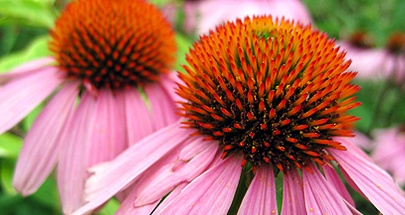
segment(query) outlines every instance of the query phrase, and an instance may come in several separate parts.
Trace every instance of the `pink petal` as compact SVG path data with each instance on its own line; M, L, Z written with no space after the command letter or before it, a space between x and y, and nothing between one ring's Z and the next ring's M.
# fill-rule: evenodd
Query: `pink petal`
M177 72L172 72L170 73L164 77L162 79L160 83L161 85L165 90L167 94L171 97L173 101L185 101L185 99L180 96L177 93L176 95L175 89L178 88L177 84L175 83L179 83L184 84L182 80L178 77ZM177 103L175 103L179 108L181 105Z
M235 156L231 156L211 169L208 170L203 174L197 178L184 188L179 195L175 198L162 210L161 214L226 214L230 207L238 184L242 168L241 165L241 159Z
M133 188L130 193L127 197L121 204L117 211L114 213L115 215L128 214L150 214L157 205L159 202L159 200L154 202L150 204L145 205L142 207L135 207L134 203L134 199L136 198L138 194L135 189L138 189L139 183L137 182L133 184ZM143 182L147 182L147 180L143 180ZM143 184L139 185L142 186L142 185Z
M158 208L157 207L153 214L162 214L161 211L179 195L184 188L189 184L187 183L181 183L183 184L179 184L174 190L173 189L170 193L160 204Z
M172 96L168 92L169 89L164 88L159 82L155 84L146 86L144 90L150 103L151 108L153 113L154 121L154 129L157 130L175 122L181 117L175 113L178 111L175 103ZM174 92L174 89L169 90Z
M390 172L396 174L397 170L405 163L405 159L403 155L405 152L405 135L401 133L399 126L393 128L377 130L373 132L373 136L375 136L375 146L376 146L371 155L372 158L376 163L378 165L385 170ZM405 178L402 178L403 181Z
M152 210L147 213L144 210L148 210L153 205L155 205L166 195L172 190L170 190L150 201L144 202L142 205L134 203L136 199L141 199L140 195L144 192L150 188L150 183L153 183L154 180L159 180L159 177L168 171L172 170L173 163L177 161L180 153L183 149L183 146L189 144L190 138L182 144L171 152L171 153L161 159L154 164L139 177L140 178L125 189L127 190L120 192L126 192L123 194L127 196L121 205L119 211L123 213L126 211L137 212L141 211L145 212L144 214L149 214ZM164 185L159 185L161 189ZM145 192L148 193L148 191Z
M162 172L153 176L148 177L148 182L146 187L139 194L135 201L135 206L140 206L154 202L160 199L170 192L174 187L183 182L189 182L191 181L205 171L214 158L218 149L218 141L203 141L204 137L202 136L194 139L192 143L187 144L190 145L200 145L204 146L204 150L198 153L194 154L194 156L186 160L178 159L166 166Z
M71 116L74 108L78 93L78 82L68 84L59 91L45 107L34 122L25 139L15 170L13 184L16 189L25 196L34 193L45 180L56 165L58 158L58 151L60 144L60 135L65 126L69 116Z
M258 170L246 194L245 195L240 207L238 214L278 214L275 183L274 174L273 169L271 165L262 165Z
M90 139L89 133L94 125L96 115L91 113L95 112L96 105L96 101L89 93L85 92L75 113L72 119L68 125L66 139L63 140L64 142L60 155L60 160L57 173L58 185L64 213L70 214L73 211L81 206L84 202L84 197L83 193L84 189L84 181L87 177L86 166L86 149Z
M362 155L357 152L358 148L354 146L348 141L340 141L347 149L346 151L332 150L334 149L329 150L330 154L334 157L339 164L341 168L345 170L347 174L364 194L382 214L402 214L405 210L405 198L401 195L399 187L394 182L390 176L384 171L371 162Z
M325 164L327 165L322 166L323 171L329 183L333 185L342 197L350 204L354 206L355 206L354 202L346 188L339 176L335 170L330 163Z
M86 201L89 202L73 214L83 214L96 208L105 202L140 176L151 166L177 146L189 138L189 135L194 132L192 129L185 129L179 128L180 124L180 120L172 125L162 129L143 139L136 144L130 147L122 153L116 158L116 159L94 167L89 170L95 174L90 177L86 183Z
M144 137L152 133L156 130L154 123L154 118L151 112L148 108L138 89L134 88L126 90L123 93L125 104L125 112L128 134L128 142L131 146Z
M283 215L298 214L302 213L305 209L305 202L304 198L302 180L300 175L296 168L291 168L290 170L285 172L284 174L283 191L283 202L281 214Z
M306 170L302 171L303 178L304 192L305 202L307 214L351 214L350 210L346 205L342 198L333 186L329 184L314 164L310 162L308 165L313 171L313 173L310 173Z
M63 80L59 77L60 73L58 69L51 67L45 68L40 72L12 81L3 86L0 90L0 134L8 130L21 120L55 90L56 87L61 84Z
M89 117L96 119L88 134L90 142L87 144L86 153L87 164L86 169L101 162L108 161L114 158L128 146L126 135L125 119L124 112L124 103L123 99L117 98L110 89L102 89L99 93L95 110L91 112Z
M51 63L55 62L55 59L51 57L45 57L47 58L43 58L29 62L19 66L11 71L11 72L0 74L0 85L1 85L13 79L20 78L38 72L43 71L44 67L48 67Z

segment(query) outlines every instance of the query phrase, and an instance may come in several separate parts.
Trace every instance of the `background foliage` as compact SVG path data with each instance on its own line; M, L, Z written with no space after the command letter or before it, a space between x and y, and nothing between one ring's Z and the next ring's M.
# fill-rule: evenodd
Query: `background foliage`
M66 0L0 0L0 73L7 71L22 63L51 54L47 49L48 33L54 21L67 2ZM347 0L302 0L313 16L314 25L331 36L340 39L347 39L353 33L360 30L368 32L372 37L377 47L384 47L387 39L390 34L397 31L405 32L405 1L397 0L361 0L357 1ZM25 198L18 194L12 186L12 176L15 163L22 145L22 138L32 123L41 108L39 107L23 121L9 132L0 136L0 208L1 214L9 215L40 214L61 214L60 205L54 173L35 194ZM405 110L405 99L403 93L391 86L390 81L385 82L367 81L357 82L363 88L358 94L358 100L363 102L362 106L353 110L353 114L362 118L356 125L357 129L369 135L373 129L386 127L405 122L405 112L400 110ZM188 35L182 31L181 24L184 19L184 14L180 10L177 15L177 23L175 27L178 33L177 40L179 47L179 59L176 65L185 64L184 56L192 42L198 38L194 35ZM371 204L367 203L360 195L355 195L356 206L365 214L374 214L378 213ZM119 204L112 199L99 214L112 214ZM169 2L180 8L182 4L181 0L172 1L168 0L153 0L152 2L160 7L164 7ZM278 191L282 190L281 185Z

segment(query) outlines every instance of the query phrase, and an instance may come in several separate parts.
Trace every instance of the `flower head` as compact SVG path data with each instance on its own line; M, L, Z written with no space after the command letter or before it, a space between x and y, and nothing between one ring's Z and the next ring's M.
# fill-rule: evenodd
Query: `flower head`
M69 5L55 24L55 28L51 30L52 41L50 43L50 49L55 53L59 68L66 73L68 79L78 79L99 89L104 87L114 89L127 88L158 80L161 74L168 73L175 59L176 45L174 41L174 33L169 23L164 20L160 12L151 4L141 1L134 1L128 0L114 1L77 1Z
M326 34L283 19L274 19L270 16L260 16L223 24L196 42L187 57L190 66L183 66L188 74L178 73L184 84L178 84L177 93L186 100L181 103L180 113L185 119L154 133L137 143L144 146L142 151L134 147L129 148L114 160L91 169L95 174L89 178L86 187L88 203L75 213L79 214L94 209L118 192L132 185L131 190L116 214L141 213L164 214L228 214L232 204L239 206L238 214L278 214L275 177L283 177L283 198L281 214L358 214L351 197L334 167L335 161L348 183L376 206L384 214L399 214L405 210L405 199L389 175L377 167L365 153L351 143L350 138L354 134L349 130L351 122L359 119L344 112L361 104L351 97L360 88L349 83L356 73L346 71L351 62L344 60L345 54L335 47L334 41L328 39ZM248 162L253 165L253 181L240 181L242 174L248 174L241 168ZM238 184L250 184L241 202L234 201ZM145 153L149 153L147 159L142 158Z
M341 42L340 46L348 52L346 57L352 59L352 63L348 70L360 71L356 77L358 79L387 79L385 80L393 79L397 85L401 86L403 82L405 74L404 71L405 65L404 50L405 38L404 34L395 32L391 34L387 40L385 48L375 48L372 37L365 32L356 32L351 36L349 41Z
M288 19L292 19L307 24L311 23L311 16L304 4L299 0L288 0L284 1L276 0L240 0L236 1L226 0L210 0L208 1L185 1L184 6L185 14L187 18L185 21L185 30L190 31L194 30L199 34L206 34L216 26L228 21L233 20L239 17L244 17L248 16L251 17L256 14L264 14L281 17L285 17Z
M360 102L353 103L354 97L345 99L358 91L360 87L348 83L357 73L349 72L343 73L351 63L344 60L345 54L335 49L333 40L328 40L327 35L284 20L273 20L267 17L258 17L252 20L248 19L243 23L239 21L218 27L217 31L202 37L200 42L196 42L187 60L191 67L183 66L189 75L179 74L185 85L179 85L178 94L188 101L181 104L186 112L184 116L189 119L185 124L198 130L200 134L209 135L209 139L218 140L224 148L224 156L230 152L243 152L245 164L248 160L256 166L265 164L276 165L280 170L289 169L293 165L301 168L310 159L322 164L322 160L333 159L324 150L329 148L345 150L343 146L331 138L337 136L353 136L347 125L358 119L343 113L361 104ZM223 41L227 41L227 46L223 45Z
M52 38L49 45L55 56L29 63L9 73L0 75L0 83L5 85L0 88L0 133L7 131L56 90L58 91L46 105L28 132L16 166L13 182L14 187L24 195L29 195L36 191L58 163L58 182L64 213L70 213L84 203L83 189L85 180L88 176L87 168L101 162L111 160L129 146L145 136L179 119L174 113L176 107L173 96L169 90L175 85L170 73L176 50L173 30L156 7L142 0L78 0L70 3L58 19L50 34ZM76 105L78 96L81 101ZM147 102L142 94L146 95Z

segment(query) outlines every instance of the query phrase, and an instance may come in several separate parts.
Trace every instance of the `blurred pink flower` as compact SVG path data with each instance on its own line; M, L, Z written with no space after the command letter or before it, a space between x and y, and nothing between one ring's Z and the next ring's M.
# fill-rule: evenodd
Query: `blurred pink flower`
M375 137L374 143L375 147L371 155L372 159L382 168L386 170L392 174L397 183L404 185L405 183L405 132L404 127L393 127L395 128L383 129L377 130L373 133Z
M354 41L343 41L339 44L347 53L346 58L352 60L351 66L347 69L353 71L358 71L356 78L361 79L389 79L393 78L397 84L402 84L405 80L405 55L400 55L392 50L388 44L387 48L374 48L367 46L361 46L358 42Z
M196 31L197 35L205 34L209 32L209 29L215 29L215 26L219 25L227 21L233 21L237 18L243 18L247 16L260 15L270 15L281 18L283 16L287 19L293 19L304 24L309 24L311 21L311 17L304 4L299 0L222 0L202 0L200 1L185 1L184 6L184 10L186 14L186 17L184 25L186 31L191 32Z
M81 0L70 3L55 24L56 26L51 32L50 49L58 56L37 60L23 65L9 73L0 75L0 134L12 128L37 106L49 97L49 101L37 118L28 132L15 169L13 185L24 196L34 193L49 175L58 163L57 176L63 209L65 213L70 213L84 203L83 198L84 181L88 177L87 168L101 162L111 160L128 147L147 135L174 122L179 118L174 112L176 108L172 89L175 85L170 69L175 59L176 48L173 31L168 23L164 21L160 12L152 5L143 1L106 1L101 3L96 0ZM98 13L108 13L101 18ZM108 27L108 32L99 30Z
M270 17L262 16L227 23L216 28L216 32L203 36L194 45L186 59L190 66L183 66L188 74L178 73L185 84L178 84L177 94L186 100L180 109L185 118L143 139L113 160L91 168L92 175L86 183L86 204L73 214L82 214L91 211L121 191L126 191L126 197L116 214L164 214L227 214L234 199L243 168L248 163L252 166L254 177L240 206L238 214L278 214L275 180L283 171L283 198L281 214L359 214L350 195L335 168L339 168L346 181L384 214L401 214L405 209L405 200L398 187L387 173L375 165L363 151L352 144L353 132L347 129L358 118L344 114L348 110L360 105L352 95L359 90L358 86L349 83L357 73L345 72L349 64L344 58L344 54L335 48L334 40L329 40L326 34L285 20L274 22Z

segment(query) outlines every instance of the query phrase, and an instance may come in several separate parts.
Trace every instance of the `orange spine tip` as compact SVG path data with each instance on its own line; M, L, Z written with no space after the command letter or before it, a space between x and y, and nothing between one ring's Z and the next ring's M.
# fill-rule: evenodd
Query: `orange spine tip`
M302 151L305 153L313 157L319 157L320 155L318 153L311 151Z
M309 127L307 126L309 125L298 125L293 127L292 126L292 130L303 130Z
M302 106L303 105L299 105L290 110L287 114L289 116L291 116L297 113L297 112L301 110Z
M229 111L224 108L221 108L221 112L227 116L231 118L233 118L233 116Z
M233 146L231 145L226 145L224 148L224 150L228 151L229 150L233 148Z
M315 138L321 136L319 134L315 133L303 133L302 136L308 138Z
M295 147L296 147L300 149L305 150L309 148L301 144L297 143L296 145L295 143Z
M303 119L308 117L312 115L318 111L316 108L314 108L308 111L302 115L301 116L300 118Z
M299 141L297 139L288 137L285 139L289 142L293 143L297 143Z

